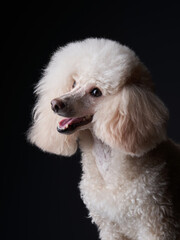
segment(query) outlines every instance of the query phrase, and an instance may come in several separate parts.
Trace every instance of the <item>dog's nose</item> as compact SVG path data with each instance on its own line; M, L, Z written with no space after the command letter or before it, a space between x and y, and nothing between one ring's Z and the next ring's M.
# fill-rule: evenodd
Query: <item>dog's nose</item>
M57 113L61 110L65 108L65 104L62 100L58 99L53 99L51 102L51 107L54 112Z

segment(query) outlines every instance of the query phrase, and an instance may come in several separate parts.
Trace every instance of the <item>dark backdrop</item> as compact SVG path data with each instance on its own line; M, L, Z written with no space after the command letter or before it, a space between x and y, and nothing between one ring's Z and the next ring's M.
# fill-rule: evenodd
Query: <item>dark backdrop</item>
M52 53L60 46L72 41L92 37L103 37L116 40L131 47L148 67L152 73L158 94L168 107L170 111L170 118L168 131L170 137L180 142L179 126L180 118L180 111L179 107L180 99L179 93L180 87L180 13L180 5L171 1L153 4L152 1L112 2L98 1L94 4L90 1L75 1L64 5L60 2L55 4L51 0L45 7L45 3L39 7L25 1L24 5L8 4L2 11L4 15L2 20L4 33L0 36L4 40L3 48L5 55L1 60L6 64L1 70L5 73L1 80L2 113L1 136L3 132L1 147L4 153L1 153L1 161L3 172L3 187L1 200L1 214L3 226L3 239L35 240L84 239L98 239L96 228L87 217L87 211L80 198L77 186L80 178L81 168L78 154L71 158L59 157L44 153L26 142L25 134L30 123L32 106L34 102L33 89L34 85L39 79L43 69L47 64Z

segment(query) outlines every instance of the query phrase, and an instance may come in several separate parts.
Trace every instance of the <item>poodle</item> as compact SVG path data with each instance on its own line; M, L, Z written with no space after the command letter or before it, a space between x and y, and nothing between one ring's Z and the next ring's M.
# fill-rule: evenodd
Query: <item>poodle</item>
M89 211L89 216L98 227L100 240L179 240L180 220L180 199L179 195L180 177L180 145L175 144L172 140L168 139L166 132L168 116L168 110L155 93L154 88L149 71L131 49L112 40L104 39L89 38L82 41L72 42L56 51L44 72L42 78L36 86L35 91L37 99L33 112L33 121L28 133L28 139L44 151L59 155L70 156L74 154L79 146L82 154L82 175L79 187L82 199Z

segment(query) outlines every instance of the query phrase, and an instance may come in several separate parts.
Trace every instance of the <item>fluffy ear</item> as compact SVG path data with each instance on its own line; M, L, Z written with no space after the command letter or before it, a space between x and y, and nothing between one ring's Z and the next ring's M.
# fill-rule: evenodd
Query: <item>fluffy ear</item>
M45 72L44 76L39 82L36 87L35 93L37 94L37 101L34 108L33 113L33 122L31 127L28 132L28 136L27 137L30 142L36 145L44 151L60 155L69 156L75 153L77 149L77 143L76 141L77 137L77 133L70 135L65 135L58 133L57 129L57 125L61 118L52 111L50 103L53 98L60 96L71 89L72 83L72 79L62 71L66 68L65 67L61 68L61 63L56 64L57 60L57 56L56 55L50 63L48 67Z
M139 156L150 150L154 148L157 144L166 139L166 125L168 118L168 113L167 109L162 102L154 93L147 89L133 85L129 85L122 88L120 92L114 96L110 96L102 103L94 116L94 131L98 138L113 148L120 148L122 151L132 155L136 155Z

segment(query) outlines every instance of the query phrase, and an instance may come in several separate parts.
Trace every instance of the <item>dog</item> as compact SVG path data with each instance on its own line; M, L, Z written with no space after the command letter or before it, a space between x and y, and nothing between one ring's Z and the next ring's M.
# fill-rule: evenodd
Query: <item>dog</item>
M180 199L179 195L180 189L180 146L168 138L166 130L169 112L166 107L155 93L154 86L149 71L132 50L118 42L106 39L89 38L84 40L70 43L63 47L58 49L52 57L41 79L36 85L35 92L37 99L33 112L33 121L28 133L28 138L31 143L36 145L44 151L59 155L70 156L74 154L79 146L82 154L82 176L79 186L82 199L89 211L89 215L98 228L100 240L179 240L180 206Z

